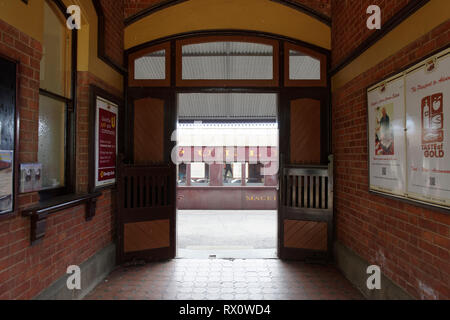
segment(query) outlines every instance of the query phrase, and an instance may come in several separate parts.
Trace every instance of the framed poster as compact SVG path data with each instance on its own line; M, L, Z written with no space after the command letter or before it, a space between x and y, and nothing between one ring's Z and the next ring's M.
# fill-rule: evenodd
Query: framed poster
M91 161L89 173L90 179L90 185L89 189L93 191L98 189L115 185L117 173L117 166L116 162L118 150L119 105L120 101L97 87L91 85L91 112L90 141Z
M450 206L450 136L449 132L450 124L450 54L448 50L442 54L429 59L408 71L405 76L406 92L407 147L408 159L407 163L408 175L407 195L410 197L441 205Z
M388 195L426 205L430 205L443 209L447 212L450 208L450 51L450 47L414 65L405 71L367 89L368 125L368 143L369 191Z
M389 79L382 83L369 89L367 94L368 100L368 138L370 163L369 168L369 182L371 190L377 190L399 195L403 195L405 192L406 181L405 176L405 126L404 115L405 111L404 98L404 77L402 75Z
M14 212L17 189L16 177L17 165L15 149L18 136L16 122L17 115L16 112L16 95L17 79L16 81L17 66L15 62L6 59L0 58L0 89L0 216Z

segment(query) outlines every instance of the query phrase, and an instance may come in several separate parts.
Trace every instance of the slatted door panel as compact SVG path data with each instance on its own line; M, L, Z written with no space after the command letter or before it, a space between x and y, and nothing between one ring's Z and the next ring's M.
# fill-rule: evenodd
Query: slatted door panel
M279 254L281 258L290 259L329 259L331 252L332 241L333 219L332 186L332 177L330 178L329 170L327 166L290 166L282 169L281 177L280 198L280 217L282 238L280 236Z
M118 200L119 226L119 249L118 254L120 263L132 260L144 260L148 261L155 260L173 258L175 254L175 173L173 165L120 165L118 186L119 196Z

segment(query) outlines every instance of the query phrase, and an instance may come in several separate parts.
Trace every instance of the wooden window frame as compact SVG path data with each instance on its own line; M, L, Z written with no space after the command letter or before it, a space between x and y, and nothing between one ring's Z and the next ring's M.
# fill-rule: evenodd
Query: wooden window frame
M247 36L205 36L203 37L198 37L185 39L176 41L176 86L179 87L279 87L279 45L278 41L259 37ZM245 42L262 44L267 45L271 45L273 49L273 78L269 80L260 80L256 79L242 80L232 80L198 79L182 79L182 46L187 45L204 43L208 43L210 42Z
M149 47L133 53L129 55L128 59L129 71L129 79L128 83L130 87L169 87L171 82L171 58L171 48L170 41L162 44ZM165 50L165 79L135 79L135 60L145 55L154 52L161 50Z
M285 74L284 85L287 87L327 87L327 57L323 54L318 53L318 52L311 49L290 43L284 42L284 76ZM320 80L310 80L290 79L289 69L290 69L289 61L290 59L289 50L299 51L319 60L320 62Z
M77 85L77 54L78 34L76 29L71 31L71 46L70 50L71 54L70 62L70 98L52 92L41 88L39 90L39 96L44 96L64 103L65 105L65 141L64 182L64 186L48 189L46 189L39 191L40 201L44 202L55 197L62 196L75 193L76 175L76 126ZM71 16L66 13L66 8L61 0L55 0L54 4L64 18Z

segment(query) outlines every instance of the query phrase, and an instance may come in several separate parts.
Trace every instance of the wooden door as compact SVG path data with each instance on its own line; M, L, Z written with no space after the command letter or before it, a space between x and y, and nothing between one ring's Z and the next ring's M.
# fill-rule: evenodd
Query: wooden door
M149 261L170 259L175 257L176 250L175 246L176 190L175 167L170 160L169 150L170 144L166 141L171 138L168 133L172 128L170 117L170 103L168 99L146 97L129 101L130 110L128 114L132 114L128 128L128 151L128 161L119 161L118 194L118 263L134 261Z
M280 129L285 137L290 137L280 142L282 153L279 175L280 186L279 191L278 245L278 256L283 259L310 260L325 260L331 258L333 230L333 197L332 164L328 164L328 148L329 144L328 125L327 99L316 92L303 92L298 96L294 96L284 100L285 112L289 117L282 118Z

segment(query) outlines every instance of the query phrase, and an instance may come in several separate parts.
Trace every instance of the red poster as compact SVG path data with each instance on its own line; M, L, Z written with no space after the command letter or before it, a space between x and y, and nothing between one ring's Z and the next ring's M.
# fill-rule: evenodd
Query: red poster
M117 115L113 112L99 107L98 112L98 162L97 181L102 182L112 180L116 178L116 157L117 125Z

